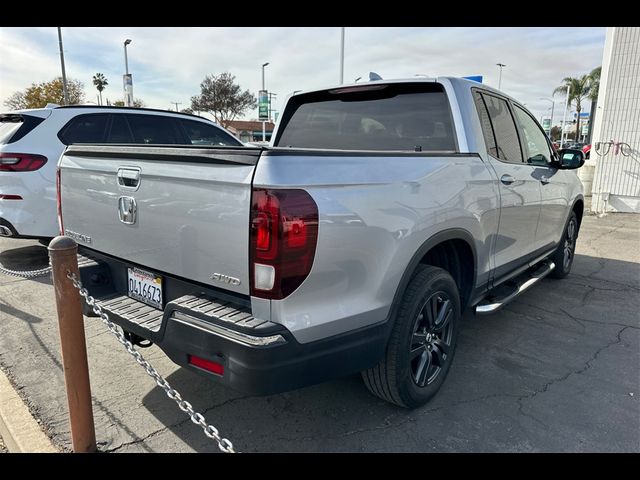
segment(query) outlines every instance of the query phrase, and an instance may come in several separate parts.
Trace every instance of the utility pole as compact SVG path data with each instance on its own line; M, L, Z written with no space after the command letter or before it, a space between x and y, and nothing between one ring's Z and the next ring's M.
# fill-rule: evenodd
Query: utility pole
M69 105L69 97L67 83L65 65L64 59L62 38L61 31L61 27L57 27L58 33L59 45L61 65L63 86L64 105Z
M169 103L175 104L176 108L176 112L180 111L178 109L178 105L182 104L180 103L182 102L176 102L173 101Z
M340 84L344 84L344 54L345 32L345 27L341 27L341 34L340 55Z

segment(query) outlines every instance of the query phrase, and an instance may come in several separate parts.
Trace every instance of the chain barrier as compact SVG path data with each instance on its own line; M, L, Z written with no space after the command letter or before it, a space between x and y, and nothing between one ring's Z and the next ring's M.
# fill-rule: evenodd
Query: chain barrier
M227 439L221 437L218 430L212 425L207 424L204 416L200 413L195 411L190 403L182 398L179 392L170 386L167 380L161 375L156 370L140 353L126 337L116 324L109 320L108 315L83 286L81 282L74 273L68 271L67 276L72 282L86 302L101 319L108 329L135 359L137 363L143 367L148 375L152 377L158 386L162 388L170 399L174 400L180 409L188 415L193 423L201 427L207 437L216 441L219 449L225 453L236 453L232 443Z
M49 274L52 270L51 266L46 267L34 270L15 270L9 269L0 264L0 272L12 276L24 278L35 278L45 276Z

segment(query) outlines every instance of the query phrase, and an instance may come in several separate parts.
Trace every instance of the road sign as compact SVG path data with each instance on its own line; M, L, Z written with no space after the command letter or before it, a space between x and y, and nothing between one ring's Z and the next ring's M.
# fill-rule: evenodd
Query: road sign
M471 76L464 77L462 78L470 80L480 83L484 82L483 81L483 76L479 75L475 76Z
M259 99L258 103L259 107L259 120L269 120L269 103L268 94L267 90L259 90Z
M542 123L543 130L549 130L551 127L551 119L549 118L543 118Z
M124 106L130 107L133 106L133 95L132 78L132 74L123 74L124 100Z

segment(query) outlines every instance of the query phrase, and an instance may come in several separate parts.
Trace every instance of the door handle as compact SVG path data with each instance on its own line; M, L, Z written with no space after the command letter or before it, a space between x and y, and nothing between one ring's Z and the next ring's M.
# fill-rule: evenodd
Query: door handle
M119 186L132 189L136 189L139 187L140 179L140 168L119 168L117 172L117 182Z
M550 182L549 178L543 175L542 175L540 179L541 183L546 185L547 184Z
M500 180L503 184L508 185L509 185L515 182L515 181L514 177L508 174L505 174L501 176Z

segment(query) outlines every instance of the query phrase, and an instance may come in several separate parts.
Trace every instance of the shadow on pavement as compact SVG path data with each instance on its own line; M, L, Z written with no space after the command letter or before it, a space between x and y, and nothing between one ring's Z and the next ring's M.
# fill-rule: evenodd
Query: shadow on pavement
M599 360L603 374L591 366L603 349L610 349L616 365L633 363L629 349L612 349L619 343L623 330L638 328L637 305L640 264L576 254L573 273L563 280L545 279L499 313L484 317L475 317L467 311L463 320L458 347L451 371L442 389L430 403L413 411L398 408L370 395L358 375L271 396L251 397L229 390L185 369L177 369L167 379L206 419L242 451L467 451L552 450L575 451L585 448L602 449L598 442L584 446L562 440L562 433L569 427L589 439L592 434L588 419L597 414L602 396L610 395L605 378L609 378L609 363ZM156 387L143 398L143 405L182 442L197 452L218 452L217 446L169 400L163 390ZM566 379L577 382L588 381L589 396L576 397L566 406L568 392L561 387ZM616 442L626 448L633 444L631 431L619 432ZM157 451L171 451L179 445L158 443L151 446ZM526 412L548 411L544 424ZM521 432L505 443L500 440L505 431ZM542 406L546 400L558 405L555 415ZM616 412L624 418L630 413L621 406L615 405ZM625 375L637 374L637 367L630 366ZM589 377L579 374L586 369L592 369ZM510 442L521 442L520 447L510 447Z
M218 428L222 437L228 437L239 451L262 451L267 440L260 437L267 437L278 429L283 433L283 421L291 435L323 436L332 432L323 431L322 423L329 418L342 423L341 417L348 418L359 412L384 411L383 417L393 412L403 412L400 408L385 403L369 394L358 374L280 394L258 397L247 396L212 382L184 368L180 368L166 378L172 387L179 391L184 399L192 403L194 409L204 415L208 423ZM166 395L160 388L155 388L143 398L143 405L176 435L196 452L219 452L216 442L207 438L199 427L193 424L186 415ZM362 425L363 428L372 427L381 421L377 413L370 420L370 425ZM285 451L290 447L271 445L270 451ZM292 419L302 416L308 420L306 427ZM257 443L252 437L261 438Z
M0 253L0 264L8 269L15 270L29 270L47 267L49 263L48 252L46 246L36 245L31 245L5 250Z
M0 312L7 314L25 321L30 324L39 323L44 320L29 313L6 304L0 300Z

